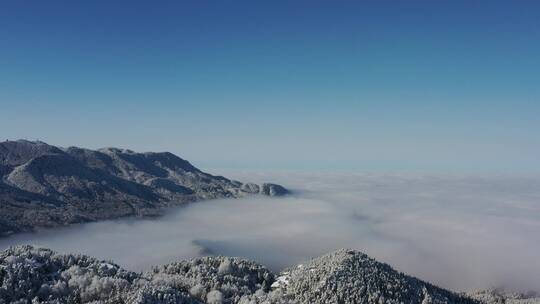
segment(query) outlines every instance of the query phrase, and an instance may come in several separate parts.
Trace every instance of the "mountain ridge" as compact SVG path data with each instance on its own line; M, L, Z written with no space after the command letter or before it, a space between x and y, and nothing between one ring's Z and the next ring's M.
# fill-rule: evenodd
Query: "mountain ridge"
M258 185L231 180L221 176L216 176L203 172L187 161L169 152L150 152L138 153L128 149L106 148L95 150L75 147L61 148L38 141L17 140L0 142L0 235L32 230L42 227L49 227L128 216L158 215L162 208L206 199L223 198L236 198L254 194L278 196L290 193L284 187L274 184L266 184Z
M227 304L231 303L252 304L265 303L316 304L320 303L411 304L492 304L497 302L483 301L444 289L394 270L391 266L377 261L358 251L342 249L275 274L262 265L242 258L221 256L209 256L177 261L169 264L157 266L144 273L131 272L110 261L99 260L85 255L59 254L49 249L20 244L0 252L0 301L21 303L103 303L159 304L190 303Z

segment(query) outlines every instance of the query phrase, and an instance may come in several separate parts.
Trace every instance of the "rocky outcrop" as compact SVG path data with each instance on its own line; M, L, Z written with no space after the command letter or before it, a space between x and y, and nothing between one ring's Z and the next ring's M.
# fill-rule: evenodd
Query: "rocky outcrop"
M252 183L246 183L241 186L241 190L245 192L250 193L256 194L260 192L260 188L259 185Z
M203 257L156 267L151 271L141 274L128 271L109 261L102 261L83 255L59 254L50 250L28 246L19 246L0 252L0 303L172 303L246 303L376 303L439 304L462 303L478 304L483 302L443 289L393 270L390 266L380 263L357 251L341 250L292 268L276 275L257 263L238 258L222 257Z
M96 151L74 147L64 149L52 146L42 142L19 141L0 142L0 235L31 230L37 227L47 227L134 215L138 216L158 214L163 207L186 203L204 199L241 197L249 194L282 195L288 193L283 187L270 184L261 186L249 183L245 184L203 172L192 165L187 161L169 152L156 153L152 152L138 153L126 149L107 148Z
M273 196L281 196L285 195L289 193L289 191L280 185L268 183L264 183L261 188L260 193L264 195Z
M258 194L260 194L268 196L281 196L285 195L290 194L290 191L283 187L279 185L270 183L264 183L260 186L256 184L252 183L246 183L241 186L241 190L247 193Z

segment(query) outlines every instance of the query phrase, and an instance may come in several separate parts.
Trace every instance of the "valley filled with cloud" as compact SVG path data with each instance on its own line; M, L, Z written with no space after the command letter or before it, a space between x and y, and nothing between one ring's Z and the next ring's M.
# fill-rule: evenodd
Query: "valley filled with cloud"
M247 257L268 266L275 271L340 248L358 249L405 272L444 287L456 290L467 290L492 287L503 287L521 291L540 290L540 265L537 261L540 245L536 240L540 234L540 178L507 176L479 176L428 174L397 174L280 172L268 173L232 171L225 175L240 180L267 181L278 182L293 190L293 194L283 198L251 197L234 200L210 200L166 210L162 217L139 219L130 218L45 230L32 234L21 234L0 240L0 250L16 244L32 244L47 247L63 252L76 252L112 260L132 270L148 270L151 266L185 258L209 254Z

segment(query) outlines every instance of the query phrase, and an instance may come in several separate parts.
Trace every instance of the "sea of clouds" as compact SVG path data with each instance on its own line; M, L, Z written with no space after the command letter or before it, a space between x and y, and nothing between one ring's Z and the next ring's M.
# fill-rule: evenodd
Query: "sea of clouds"
M87 224L0 239L0 250L15 244L29 243L51 248L63 252L78 252L113 261L131 270L146 270L153 265L206 254L220 254L250 258L277 270L343 247L361 250L379 260L390 264L399 270L444 287L456 290L467 290L492 287L504 287L523 291L530 290L540 291L540 178L500 176L466 176L434 174L378 174L284 172L260 173L234 171L227 176L244 181L272 181L292 189L295 194L284 198L253 197L235 200L215 200L196 203L168 210L163 217L152 219L126 219Z

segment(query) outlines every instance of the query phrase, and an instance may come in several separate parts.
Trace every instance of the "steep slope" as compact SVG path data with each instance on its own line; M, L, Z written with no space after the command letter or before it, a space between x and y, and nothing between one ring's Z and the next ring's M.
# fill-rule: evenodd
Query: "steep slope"
M202 172L188 162L171 153L136 153L132 151L113 148L107 148L96 151L74 147L63 149L38 142L21 140L0 142L0 235L31 230L35 228L62 225L79 222L114 218L132 215L158 215L161 208L204 199L234 197L257 193L273 196L286 194L287 190L278 185L265 184L261 187L230 180L220 176L215 176Z
M33 158L24 164L17 167L7 176L6 180L9 184L26 191L52 197L62 201L69 201L70 199L87 200L104 200L115 197L120 194L124 195L128 198L152 201L156 201L160 198L148 187L104 173L102 171L93 169L86 166L69 155L64 153L58 154L45 154Z
M156 267L152 271L142 274L127 271L112 262L102 261L83 255L59 254L47 249L36 248L31 246L16 246L0 253L0 303L164 303L240 303L244 304L269 303L392 303L417 304L439 303L443 304L458 303L478 304L492 302L482 302L437 287L412 277L397 272L387 265L378 262L359 252L347 250L338 251L293 268L278 278L263 266L245 259L225 257L203 257Z
M202 172L187 161L169 152L156 153L152 152L142 153L136 153L130 150L124 150L113 148L107 148L94 151L71 147L67 149L68 153L86 165L90 167L102 170L126 180L159 188L162 195L168 196L172 199L177 192L186 192L190 190L200 198L208 198L236 196L240 193L238 189L242 184L219 176L215 176ZM181 185L184 189L178 189L174 185Z

